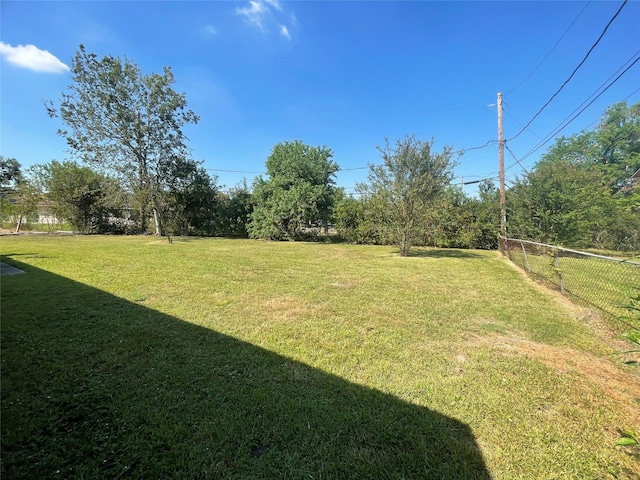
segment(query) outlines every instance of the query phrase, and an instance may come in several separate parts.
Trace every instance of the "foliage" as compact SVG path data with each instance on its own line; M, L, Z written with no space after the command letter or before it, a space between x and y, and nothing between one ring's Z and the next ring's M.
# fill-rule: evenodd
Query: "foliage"
M244 238L248 238L248 224L254 207L253 196L248 187L245 181L233 188L227 193L218 192L218 207L215 231L216 235L227 237Z
M184 159L172 165L172 173L167 175L167 185L160 196L168 231L180 235L214 235L215 221L219 201L218 196L218 189L214 179L208 174L206 170L193 161Z
M425 238L423 244L440 247L460 248L497 249L498 227L498 214L497 193L492 185L493 193L487 195L481 192L479 198L468 197L459 187L451 186L447 187L443 195L435 202L436 208L431 210L428 220L429 227L425 230Z
M15 231L19 232L23 225L23 222L37 221L38 217L38 205L42 198L42 193L37 184L32 178L26 178L18 161L12 158L7 159L0 157L1 162L0 166L2 177L0 187L0 218L3 222L12 220L16 225Z
M0 193L4 194L16 186L22 179L21 164L14 158L10 158L0 155Z
M291 240L300 239L306 228L328 227L335 196L335 173L339 166L332 160L333 152L325 146L319 147L312 147L297 140L276 144L266 162L268 179L258 177L254 183L254 197L255 205L249 226L249 235L253 238L281 240L287 239Z
M640 243L640 190L637 183L630 182L631 177L640 167L640 103L627 107L626 103L618 103L606 110L600 123L595 130L557 139L555 144L548 150L532 171L516 182L508 195L508 228L510 236L535 240L547 243L558 243L579 247L597 247L603 249L636 251Z
M606 228L609 218L609 213L612 206L611 196L602 173L595 169L576 164L564 158L542 160L526 177L516 194L510 197L512 210L519 210L532 213L532 217L511 217L509 223L510 235L521 239L522 227L517 220L523 220L533 229L525 233L533 236L535 240L544 243L564 244L576 246L588 246L590 237Z
M61 162L54 160L47 164L33 167L31 173L38 178L47 199L51 211L59 220L67 220L79 233L98 233L108 231L110 217L121 216L121 210L114 207L112 196L119 190L117 182L87 167L83 167L72 161L65 161Z
M453 164L451 147L445 147L441 153L432 152L433 141L424 143L412 135L396 141L395 148L390 147L388 139L384 148L379 148L384 164L377 166L371 165L367 183L359 184L358 188L370 204L373 210L383 221L386 233L399 248L402 256L407 256L412 245L419 241L419 237L424 233L428 213L435 207L434 201L444 192L452 177Z
M8 158L0 155L0 218L3 223L12 218L15 211L15 191L22 179L21 164L14 158Z
M81 45L72 63L73 82L62 96L58 111L50 101L47 105L49 115L61 118L69 130L59 130L59 134L65 138L73 153L81 159L106 171L114 172L131 181L129 187L138 206L140 230L146 231L146 217L150 207L154 217L157 235L162 233L161 204L160 194L172 180L171 176L189 157L185 136L182 129L186 124L197 123L198 117L187 106L185 95L176 93L171 87L175 80L170 68L165 67L162 74L143 75L139 67L130 60L107 56L101 59L90 53Z
M375 217L375 212L371 207L369 200L365 198L356 198L352 196L344 196L336 202L334 210L334 223L338 234L344 241L362 244L381 244L385 243L383 236L384 230L380 229Z

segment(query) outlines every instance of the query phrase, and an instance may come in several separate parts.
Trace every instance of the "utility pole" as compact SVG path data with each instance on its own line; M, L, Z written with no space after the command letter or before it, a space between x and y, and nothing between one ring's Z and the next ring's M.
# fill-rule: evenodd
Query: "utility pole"
M503 133L503 116L502 93L497 93L497 100L498 122L498 142L499 164L499 174L500 206L500 235L505 239L500 244L501 250L504 254L506 243L506 204L505 181L504 158L504 145L505 143Z

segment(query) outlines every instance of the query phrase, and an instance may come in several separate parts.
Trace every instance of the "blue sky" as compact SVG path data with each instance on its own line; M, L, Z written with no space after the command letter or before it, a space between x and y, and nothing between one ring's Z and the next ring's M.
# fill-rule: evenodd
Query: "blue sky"
M186 129L195 160L202 160L221 185L232 186L245 177L250 184L276 143L294 139L331 148L342 170L337 175L338 184L349 189L367 177L366 165L381 162L376 146L414 132L421 140L436 139L436 150L451 144L456 151L497 140L496 94L503 91L505 104L504 130L507 140L517 134L576 68L623 1L530 2L330 1L112 1L108 2L2 1L0 5L0 96L0 155L17 158L24 166L69 158L64 141L55 133L61 125L47 116L41 100L58 100L70 81L68 67L80 43L97 55L127 56L146 73L161 72L164 65L172 68L176 78L175 90L186 93L190 108L200 116L200 123ZM640 2L628 2L577 74L525 132L506 144L520 159L553 130L640 50ZM636 64L560 134L569 135L594 126L606 106L625 99L630 103L640 102L640 63ZM459 160L455 182L475 180L498 172L497 147L494 143L486 148L468 151ZM513 179L524 171L506 151L507 179ZM522 161L530 169L545 151L546 146ZM563 38L527 81L521 84L565 33ZM475 185L464 189L472 194Z

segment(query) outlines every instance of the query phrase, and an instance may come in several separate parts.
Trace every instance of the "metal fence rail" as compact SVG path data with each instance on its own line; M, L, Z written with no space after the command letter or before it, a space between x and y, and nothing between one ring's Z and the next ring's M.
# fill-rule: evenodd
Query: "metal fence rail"
M637 295L640 285L640 262L603 256L525 240L506 238L501 238L501 245L510 260L531 274L551 284L565 294L580 302L596 307L604 313L615 317L625 315L626 311L617 305L628 303L631 297Z

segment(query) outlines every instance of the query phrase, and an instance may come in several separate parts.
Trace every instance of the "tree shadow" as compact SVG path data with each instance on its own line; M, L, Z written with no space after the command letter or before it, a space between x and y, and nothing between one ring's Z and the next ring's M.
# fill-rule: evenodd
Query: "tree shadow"
M13 260L11 264L31 274L2 279L2 300L2 478L339 478L394 478L491 479L470 428L458 420L343 379L250 344L111 295L103 291Z
M413 247L410 251L408 256L411 257L440 258L458 258L462 259L475 258L484 258L473 251L459 249L437 248L423 248Z

